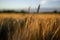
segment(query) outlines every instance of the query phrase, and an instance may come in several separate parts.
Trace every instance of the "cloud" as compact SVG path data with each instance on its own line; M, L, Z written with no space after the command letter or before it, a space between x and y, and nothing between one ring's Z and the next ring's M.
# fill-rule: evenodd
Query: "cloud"
M40 3L42 5L46 4L48 1L46 0L41 0Z
M53 1L60 1L60 0L50 0Z
M48 2L46 1L41 1L40 4L46 4Z
M46 4L50 2L56 2L60 1L60 0L40 0L40 4L42 5Z
M60 0L40 0L43 1L60 1Z

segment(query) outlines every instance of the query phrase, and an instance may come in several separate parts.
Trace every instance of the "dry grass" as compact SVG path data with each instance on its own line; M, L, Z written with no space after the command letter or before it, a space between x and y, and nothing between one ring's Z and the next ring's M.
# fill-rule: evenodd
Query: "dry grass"
M60 14L0 14L0 40L60 40Z

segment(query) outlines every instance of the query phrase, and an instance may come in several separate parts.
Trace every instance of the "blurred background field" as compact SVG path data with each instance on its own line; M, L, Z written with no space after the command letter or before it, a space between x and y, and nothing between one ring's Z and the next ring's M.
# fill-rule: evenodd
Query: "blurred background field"
M0 0L0 40L60 40L60 0Z

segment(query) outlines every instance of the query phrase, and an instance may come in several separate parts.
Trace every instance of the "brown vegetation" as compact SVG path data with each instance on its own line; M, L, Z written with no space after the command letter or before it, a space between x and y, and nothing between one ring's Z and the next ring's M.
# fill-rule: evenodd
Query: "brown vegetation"
M60 14L0 14L0 40L60 40Z

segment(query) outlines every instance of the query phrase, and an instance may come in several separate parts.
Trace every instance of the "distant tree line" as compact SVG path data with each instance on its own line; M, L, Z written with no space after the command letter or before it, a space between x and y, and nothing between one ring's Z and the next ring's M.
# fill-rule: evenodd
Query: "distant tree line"
M29 11L23 10L18 11L12 10L5 10L1 11L0 9L0 13L29 13ZM54 10L53 13L60 13L60 11ZM39 13L39 9L37 9L37 13ZM49 11L48 13L50 13ZM38 8L39 8L39 7L38 6Z
M14 10L2 10L4 11L0 11L0 12L4 13L8 13L15 12Z
M23 10L19 11L11 10L2 10L4 11L0 11L0 13L27 13L27 11Z

